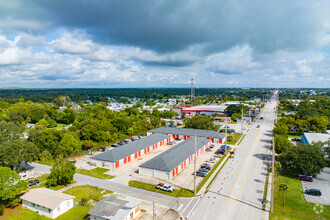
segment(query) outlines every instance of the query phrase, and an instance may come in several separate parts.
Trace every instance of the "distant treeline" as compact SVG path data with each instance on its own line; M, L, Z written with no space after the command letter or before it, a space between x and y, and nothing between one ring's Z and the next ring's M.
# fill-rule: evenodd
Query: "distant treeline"
M132 98L135 97L145 99L151 99L149 98L158 99L169 98L182 95L190 96L190 88L114 88L112 89L0 89L0 101L3 101L11 103L19 102L19 99L29 100L33 102L53 102L56 97L61 96L69 96L71 100L77 102L86 100L90 100L94 102L102 102L105 97L117 98L122 97L128 97ZM195 90L196 96L203 96L230 97L236 98L239 97L243 97L248 100L257 97L259 98L270 94L270 89L243 89L221 88L199 88Z

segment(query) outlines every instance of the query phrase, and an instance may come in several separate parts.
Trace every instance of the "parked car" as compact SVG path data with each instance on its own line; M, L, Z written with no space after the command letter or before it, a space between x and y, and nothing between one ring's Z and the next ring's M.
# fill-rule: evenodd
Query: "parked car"
M196 176L206 177L207 175L207 174L201 171L196 171Z
M219 158L220 158L224 155L222 154L215 154L214 157Z
M126 145L127 144L133 142L129 139L125 139L124 141Z
M255 126L258 128L260 128L260 125Z
M320 190L316 189L307 189L309 190L305 190L305 194L317 196L321 196L322 195Z
M207 148L206 151L211 151L211 149L209 148Z
M173 192L174 190L175 189L171 186L167 184L161 183L160 183L155 187L158 189L163 190L169 192Z
M293 138L292 141L299 142L302 140L298 138Z
M105 152L106 150L106 148L104 147L99 147L98 150L100 152Z
M313 178L305 176L301 176L298 178L300 181L304 181L313 182Z
M176 138L173 140L180 141L182 140L180 138Z
M201 169L204 169L211 170L211 168L212 167L203 165L202 164Z
M312 178L312 176L308 174L298 174L298 178L303 177L301 176Z
M198 171L206 173L210 171L211 170L209 170L205 168L200 168Z
M35 185L39 184L39 180L35 179L37 180L30 180L28 183L28 187L31 187Z
M217 162L217 158L212 157L210 158L205 162L213 163Z
M117 143L120 145L125 145L126 144L125 141L121 141Z
M117 143L112 144L111 146L116 148L121 146Z
M166 144L171 145L178 143L175 141L171 141Z
M140 139L139 136L132 136L131 140L134 141Z
M263 120L263 117L260 117L261 120Z
M211 143L210 148L214 148L215 146L216 145L212 144Z

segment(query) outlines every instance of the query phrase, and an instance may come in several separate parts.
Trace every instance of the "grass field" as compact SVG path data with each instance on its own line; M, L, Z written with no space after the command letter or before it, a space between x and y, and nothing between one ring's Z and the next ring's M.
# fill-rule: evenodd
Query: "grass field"
M326 206L323 207L323 213L316 214L313 208L316 207L316 204L306 202L302 191L302 187L300 181L298 181L296 177L285 174L280 174L279 177L275 176L275 185L274 208L274 212L270 214L270 220L285 219L326 219L330 219L330 207ZM279 184L288 184L289 191L285 193L285 203L283 207L282 193L279 190Z
M98 167L95 168L91 170L91 171L83 169L78 169L77 168L76 173L78 173L94 177L101 179L111 179L115 177L110 175L104 174L104 173L108 171L109 171L109 169Z
M241 135L240 133L236 133L232 135L229 136L232 136L232 141L227 141L227 144L235 145L237 141Z
M175 197L193 197L194 195L193 191L191 190L186 189L182 188L180 190L176 190L176 188L172 193L157 189L155 185L143 182L136 181L132 180L133 181L129 181L129 186L138 188L143 189L149 191L160 193L170 196Z

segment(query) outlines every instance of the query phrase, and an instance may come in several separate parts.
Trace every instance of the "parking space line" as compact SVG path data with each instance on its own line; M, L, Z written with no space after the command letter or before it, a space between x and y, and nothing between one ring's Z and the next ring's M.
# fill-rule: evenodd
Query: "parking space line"
M133 193L139 195L146 196L144 197L149 197L155 199L164 201L175 204L179 205L183 205L181 203L175 202L168 200L152 196L141 193L136 192L129 190L124 189L112 186L109 185L110 188L112 188L128 192Z

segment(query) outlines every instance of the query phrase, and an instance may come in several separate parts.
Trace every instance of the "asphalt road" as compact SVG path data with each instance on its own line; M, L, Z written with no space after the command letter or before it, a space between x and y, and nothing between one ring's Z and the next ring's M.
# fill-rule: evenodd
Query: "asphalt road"
M183 212L183 215L189 219L199 220L214 219L268 219L268 213L262 210L263 195L266 177L267 173L267 169L271 162L271 154L270 147L272 136L272 131L274 124L276 100L271 101L273 102L268 103L261 114L265 118L262 120L258 119L248 132L235 153L235 158L228 161L206 194L201 198L199 197L194 199ZM260 124L260 128L256 127Z
M151 202L154 202L161 205L178 210L185 206L190 202L191 198L179 198L173 197L158 193L148 191L116 183L109 180L104 180L85 175L76 173L74 176L74 180L79 184L85 184L95 186L113 191L120 194ZM30 163L34 172L46 173L50 173L50 167L48 166L36 163Z

